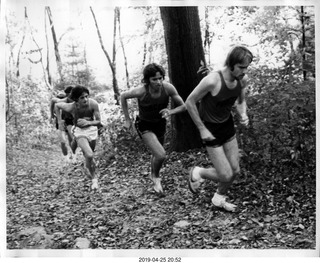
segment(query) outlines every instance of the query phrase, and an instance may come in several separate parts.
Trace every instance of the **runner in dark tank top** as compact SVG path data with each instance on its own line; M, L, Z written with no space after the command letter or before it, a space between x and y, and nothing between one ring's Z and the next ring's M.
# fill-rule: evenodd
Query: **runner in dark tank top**
M162 114L161 116L160 111L166 108L167 108L169 101L169 97L162 84L160 96L157 98L152 97L152 96L149 91L149 87L146 87L146 92L144 96L140 99L138 97L139 115L140 119L151 122L157 122L161 120L162 118Z
M189 96L186 101L187 109L192 119L199 131L201 139L206 147L208 154L213 165L211 168L204 168L196 166L191 169L189 173L188 182L189 188L192 193L197 193L202 183L207 179L218 183L218 187L210 202L215 206L233 212L237 209L235 205L227 201L227 193L232 183L240 172L238 143L235 134L235 126L233 122L233 116L231 112L233 105L237 99L236 109L241 123L247 126L249 121L246 110L245 93L247 82L246 71L253 59L253 55L246 47L240 46L235 46L229 52L226 59L225 64L221 71L211 73L202 79ZM200 100L200 106L198 111L197 104Z
M121 94L121 103L125 119L125 128L129 129L132 125L128 109L127 100L133 98L138 99L139 113L134 123L138 133L150 151L151 153L151 171L150 178L153 183L153 188L156 193L164 194L160 179L160 170L166 157L166 153L163 146L166 129L166 118L172 115L185 111L185 104L173 85L165 81L164 82L165 72L162 66L153 63L148 65L144 68L142 81L144 85ZM169 98L172 99L177 107L173 109L167 109Z
M218 71L221 81L221 87L217 95L213 96L211 93L207 93L201 100L200 106L199 110L200 116L204 121L208 122L217 123L221 123L227 121L230 116L232 107L237 99L240 95L242 88L240 81L238 80L235 88L229 89L226 84L221 71Z

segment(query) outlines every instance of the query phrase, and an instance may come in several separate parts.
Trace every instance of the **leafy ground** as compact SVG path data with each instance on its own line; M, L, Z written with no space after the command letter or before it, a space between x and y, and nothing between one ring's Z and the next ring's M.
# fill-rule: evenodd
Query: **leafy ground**
M189 168L194 165L210 166L203 149L194 150L183 153L170 152L162 172L162 179L165 195L159 196L153 192L151 182L148 178L150 156L138 136L127 135L118 138L117 148L110 152L98 147L97 158L100 171L100 192L90 191L90 182L84 174L81 153L77 163L62 167L62 156L57 143L50 147L41 147L29 149L25 147L7 149L7 249L45 248L56 249L88 248L113 249L141 249L156 248L177 249L186 248L190 249L207 248L232 249L239 248L315 249L315 205L316 201L315 176L311 173L301 174L301 178L286 179L289 177L277 175L271 170L267 173L257 170L251 171L244 163L242 175L232 186L230 199L238 205L238 213L229 213L212 207L210 200L215 189L215 184L207 181L199 195L195 196L189 192L186 178Z

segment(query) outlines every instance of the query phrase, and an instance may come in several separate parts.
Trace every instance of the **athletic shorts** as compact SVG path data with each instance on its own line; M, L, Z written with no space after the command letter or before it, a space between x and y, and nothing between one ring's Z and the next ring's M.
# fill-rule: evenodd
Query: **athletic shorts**
M135 122L135 126L138 133L141 139L144 133L150 132L154 133L157 137L160 143L163 144L164 140L164 136L166 131L166 120L164 119L159 120L161 121L155 122L151 122L140 119L138 115Z
M80 128L76 126L72 128L73 132L73 134L76 140L80 139L81 138L86 138L89 142L97 140L98 135L98 131L97 126L91 126L83 128Z
M218 123L204 122L204 124L206 127L212 134L215 138L214 140L210 141L203 141L204 146L209 147L219 147L235 138L235 133L236 135L233 119L233 117L230 113L230 116L228 120L222 123Z

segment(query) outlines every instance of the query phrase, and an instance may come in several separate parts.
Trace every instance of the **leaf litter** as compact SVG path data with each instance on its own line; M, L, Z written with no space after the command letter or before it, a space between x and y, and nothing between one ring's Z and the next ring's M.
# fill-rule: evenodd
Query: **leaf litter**
M90 181L83 172L83 162L81 158L76 163L62 167L62 157L58 147L53 146L52 150L43 151L36 149L11 149L7 162L7 249L43 248L57 249L98 248L102 249L167 248L177 249L186 248L194 249L207 248L231 249L238 248L260 248L315 249L315 178L309 177L301 183L305 184L305 193L297 193L288 182L282 181L280 185L275 185L274 181L258 176L259 171L243 170L244 176L237 179L231 188L232 200L240 206L238 213L229 213L212 207L210 200L217 184L205 182L199 195L195 196L189 192L186 179L189 168L194 165L211 166L203 149L190 150L184 153L169 152L161 173L165 196L160 196L153 192L149 172L150 155L140 140L126 140L124 145L119 139L117 151L110 157L106 151L100 151L97 157L100 173L100 191L90 191ZM38 156L36 162L30 156ZM308 206L297 205L308 202Z

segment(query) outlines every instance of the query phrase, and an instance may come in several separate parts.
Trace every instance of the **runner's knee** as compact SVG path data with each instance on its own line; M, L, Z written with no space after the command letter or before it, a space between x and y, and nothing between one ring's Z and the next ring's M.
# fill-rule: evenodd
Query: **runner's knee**
M85 152L85 157L90 160L92 160L94 155L94 153L92 152L87 152L86 154Z
M222 172L220 172L220 178L221 182L227 183L232 182L235 176L235 173L230 169L231 170L226 170Z
M154 156L156 160L161 161L163 162L166 158L166 154L165 151L160 151L158 152L154 155Z
M233 168L233 172L234 176L238 176L236 175L240 174L240 169L239 165L235 168Z

